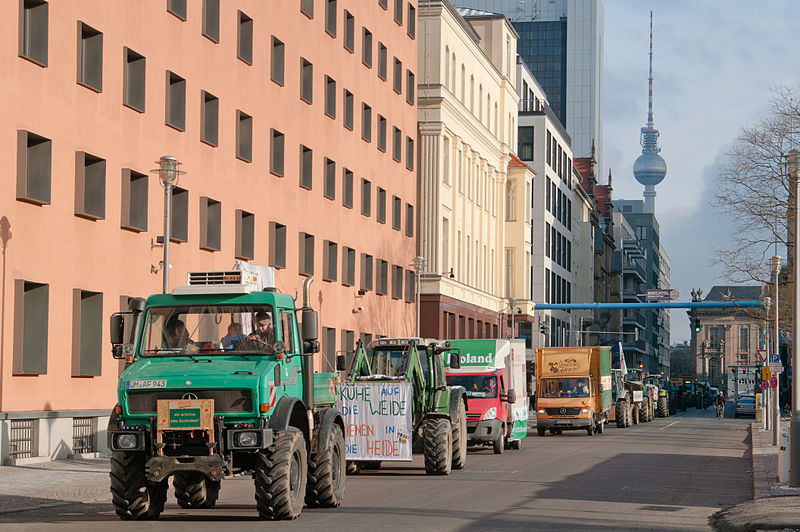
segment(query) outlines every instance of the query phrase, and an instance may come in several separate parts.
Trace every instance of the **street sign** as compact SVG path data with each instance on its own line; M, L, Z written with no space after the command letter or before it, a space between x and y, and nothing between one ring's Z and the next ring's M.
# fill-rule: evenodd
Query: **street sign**
M777 376L772 376L772 377L770 380L770 386L772 389L776 389L778 385Z
M780 364L781 360L780 359L780 355L777 353L770 353L769 356L769 364L771 365L776 364Z
M758 349L757 352L758 356L760 357L762 361L766 361L767 357L767 350L765 349Z
M781 373L783 370L783 365L779 363L775 364L770 363L768 367L769 367L771 373Z
M648 289L646 294L646 298L648 302L659 301L669 301L679 299L680 295L680 291L677 289Z
M765 381L763 381L760 385L761 390L767 390L769 387L769 382Z
M769 381L770 377L771 377L770 368L767 366L762 366L762 381Z

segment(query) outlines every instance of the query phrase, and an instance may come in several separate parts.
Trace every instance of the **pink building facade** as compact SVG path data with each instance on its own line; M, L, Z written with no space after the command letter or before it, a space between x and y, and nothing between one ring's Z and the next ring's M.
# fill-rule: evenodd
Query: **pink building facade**
M323 350L315 362L318 369L330 370L336 352L350 350L360 337L413 335L415 320L414 259L416 247L416 0L144 0L137 2L98 0L18 0L0 3L3 31L0 93L7 105L0 122L4 193L0 198L0 236L3 252L0 315L0 457L5 462L104 451L104 418L114 405L119 365L110 355L108 316L124 307L128 298L161 292L162 274L157 271L163 252L156 238L163 233L164 192L153 169L162 154L177 157L183 171L173 198L170 288L184 284L188 270L229 269L237 259L275 266L278 291L294 294L308 275L314 275L313 305L319 312Z

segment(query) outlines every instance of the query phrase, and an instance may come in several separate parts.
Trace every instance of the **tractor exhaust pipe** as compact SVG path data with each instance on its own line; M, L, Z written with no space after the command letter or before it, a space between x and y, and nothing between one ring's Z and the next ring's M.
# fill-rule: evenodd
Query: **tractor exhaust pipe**
M315 353L319 351L318 332L318 318L317 313L310 305L310 287L313 281L313 276L309 276L304 280L303 289L302 323L303 343L303 399L307 409L309 426L313 431L313 413L315 405L314 398L314 362L313 357Z

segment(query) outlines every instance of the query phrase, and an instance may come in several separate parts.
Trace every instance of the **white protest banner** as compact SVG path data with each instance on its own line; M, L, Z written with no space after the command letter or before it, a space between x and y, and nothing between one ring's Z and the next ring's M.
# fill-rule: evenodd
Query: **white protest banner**
M407 382L347 382L337 385L337 407L344 417L345 427L345 443L346 459L351 460L410 461L412 457L412 385Z

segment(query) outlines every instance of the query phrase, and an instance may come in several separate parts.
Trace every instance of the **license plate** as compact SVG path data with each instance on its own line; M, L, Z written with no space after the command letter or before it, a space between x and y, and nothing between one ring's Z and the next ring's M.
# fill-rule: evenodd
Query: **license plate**
M573 423L569 420L555 420L554 423L557 424L561 424L568 425Z
M141 389L166 388L166 379L153 379L149 380L135 380L126 382L126 389L132 390Z

